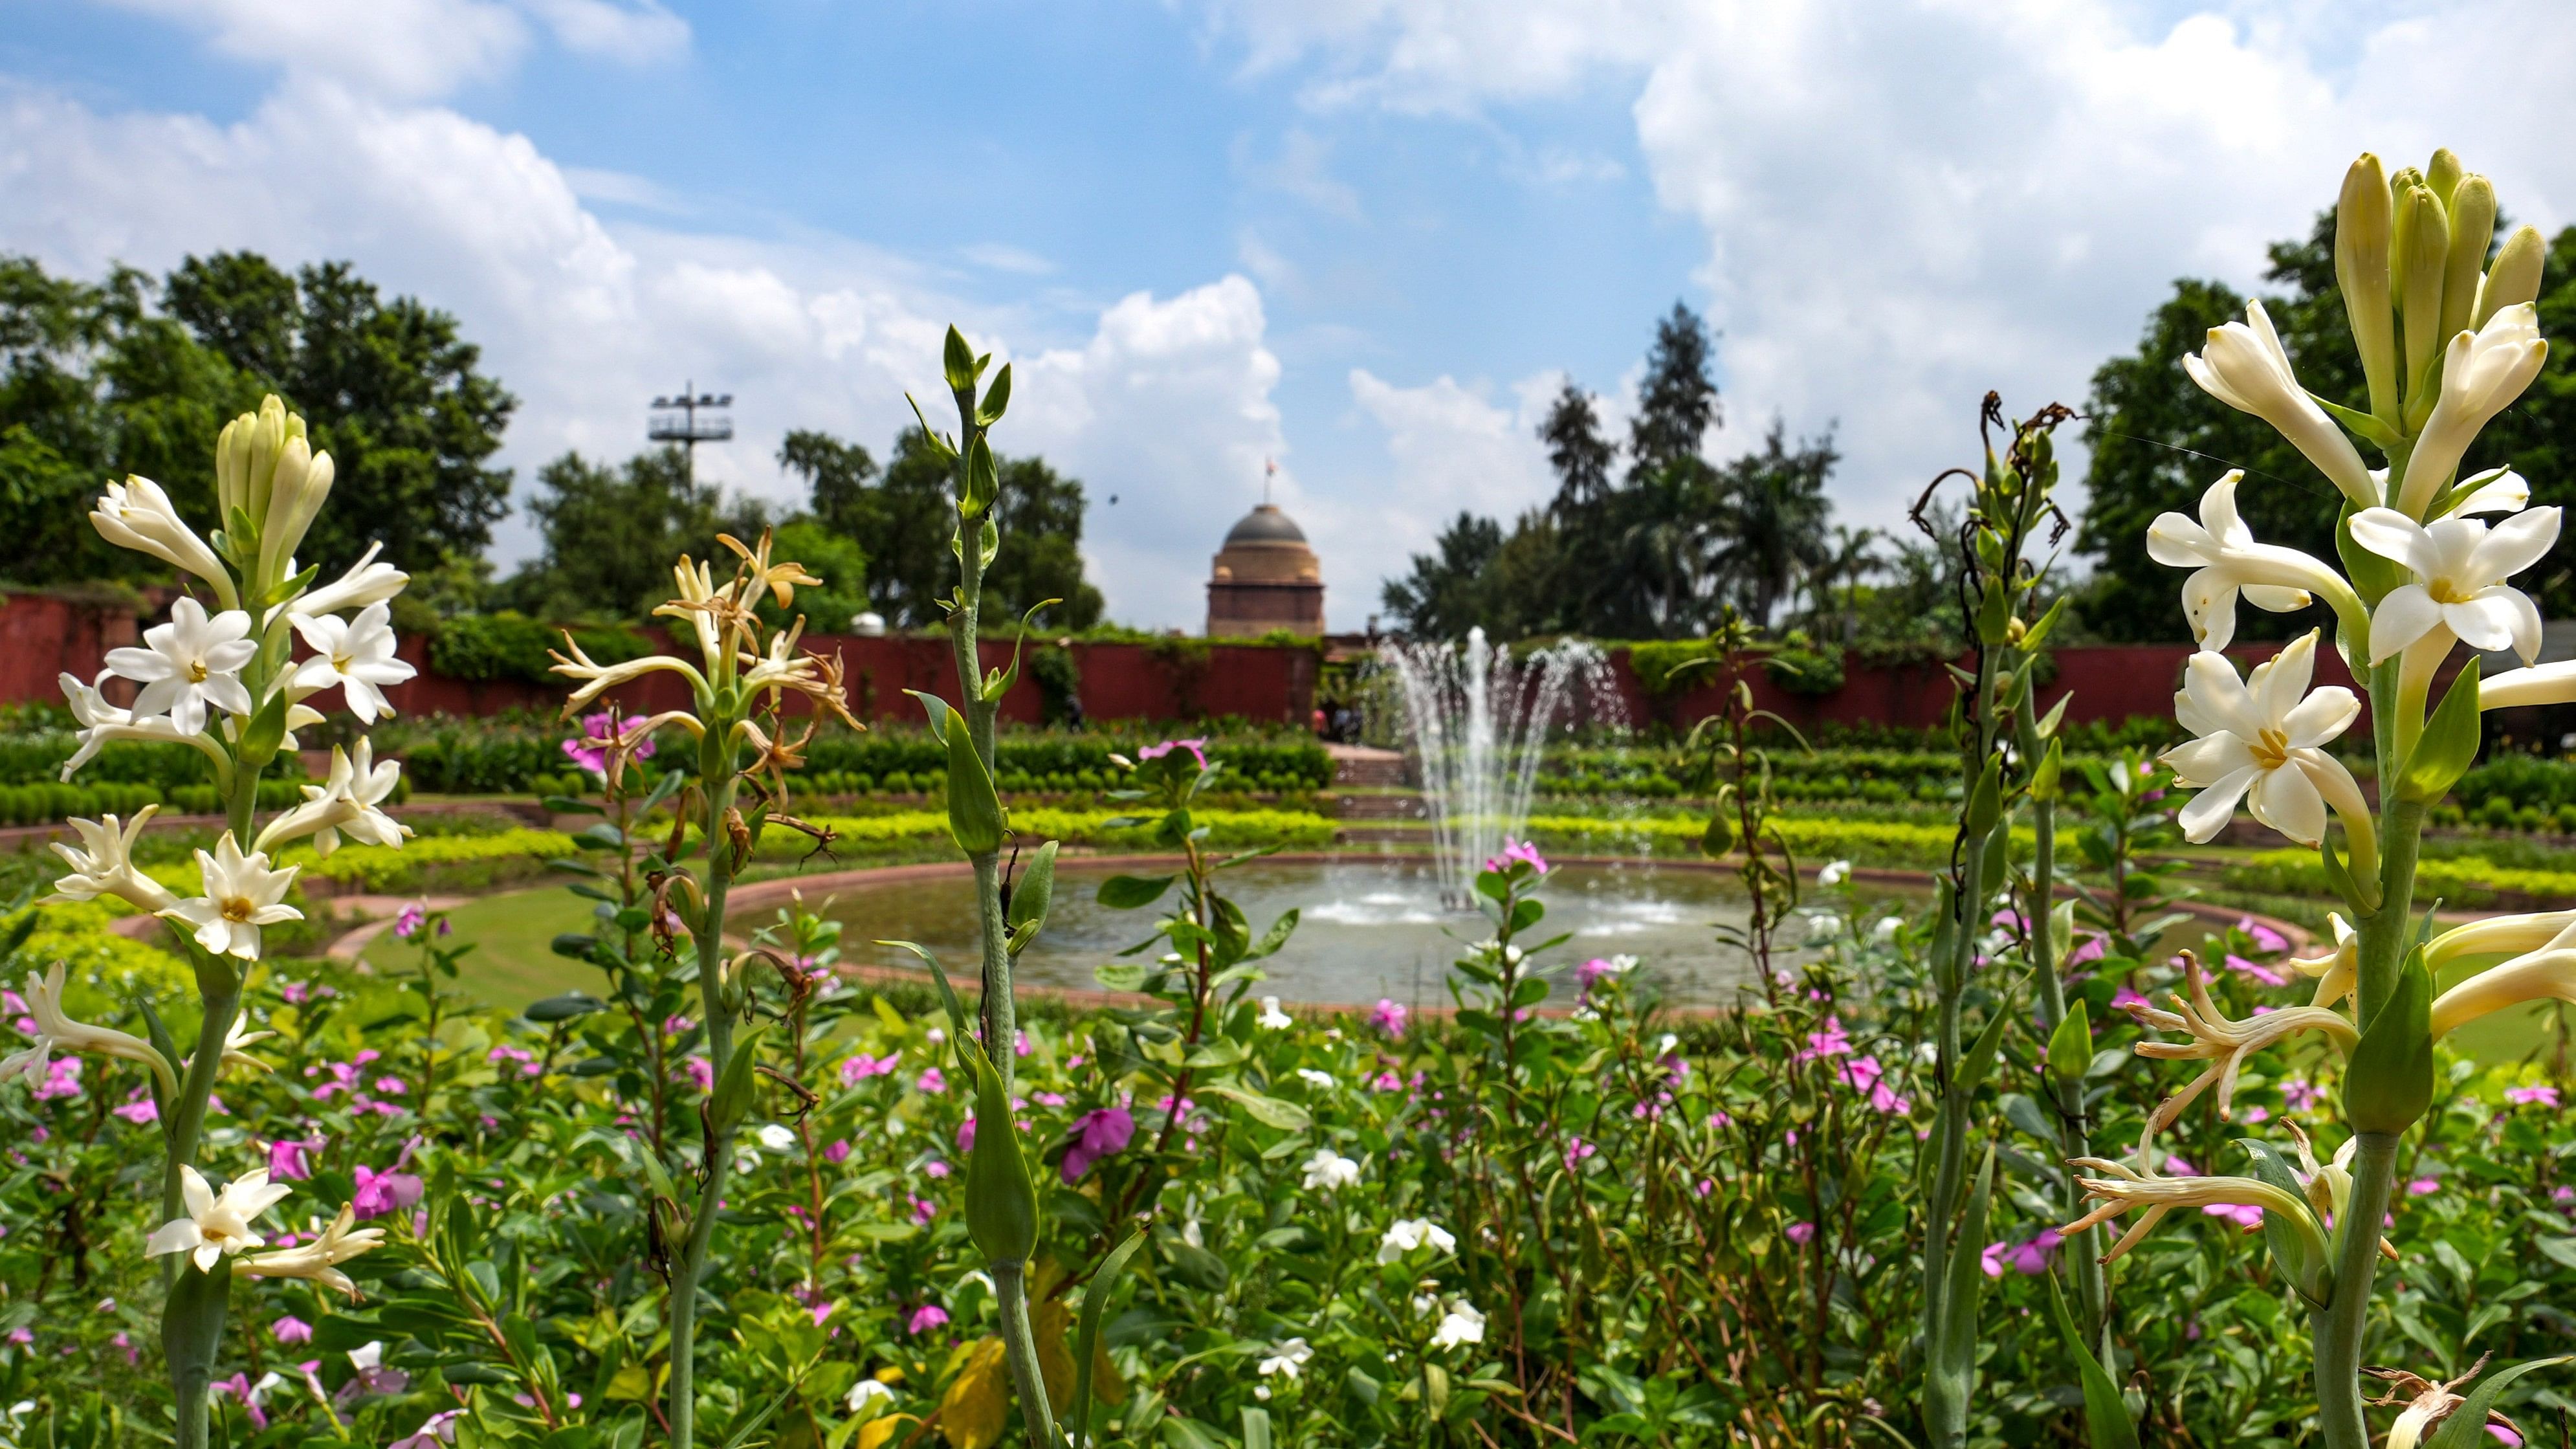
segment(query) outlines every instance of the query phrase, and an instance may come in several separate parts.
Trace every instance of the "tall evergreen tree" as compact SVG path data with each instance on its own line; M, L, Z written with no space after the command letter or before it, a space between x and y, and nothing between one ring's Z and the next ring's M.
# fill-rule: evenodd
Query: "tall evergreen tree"
M1494 566L1506 543L1498 522L1464 511L1440 535L1431 554L1414 553L1408 575L1382 583L1382 605L1403 632L1421 639L1463 639L1472 627L1484 626L1493 632Z
M1658 322L1629 442L1631 482L1686 461L1699 461L1705 435L1722 421L1722 408L1712 373L1714 342L1702 318L1678 300L1669 315Z
M1576 517L1604 503L1615 487L1612 471L1618 448L1603 434L1596 399L1569 378L1538 428L1538 436L1547 448L1550 463L1558 479L1558 488L1550 507L1560 522Z

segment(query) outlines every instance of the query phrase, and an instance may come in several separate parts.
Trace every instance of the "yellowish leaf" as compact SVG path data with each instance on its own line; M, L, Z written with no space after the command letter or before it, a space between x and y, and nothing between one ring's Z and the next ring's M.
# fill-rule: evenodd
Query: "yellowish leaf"
M942 1400L938 1417L940 1431L952 1449L988 1449L1000 1440L1007 1421L1010 1401L1004 1345L998 1338L989 1337L976 1342Z

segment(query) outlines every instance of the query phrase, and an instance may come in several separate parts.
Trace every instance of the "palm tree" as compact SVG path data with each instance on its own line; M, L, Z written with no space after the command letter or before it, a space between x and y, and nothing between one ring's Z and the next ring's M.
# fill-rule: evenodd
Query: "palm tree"
M1805 574L1833 556L1825 531L1833 507L1822 488L1838 456L1829 437L1788 447L1783 424L1775 418L1762 449L1731 462L1719 481L1717 514L1713 521L1708 561L1724 592L1732 593L1758 628L1768 629L1775 610Z
M1828 613L1840 613L1842 643L1848 644L1856 640L1858 629L1858 588L1884 566L1876 547L1881 535L1876 529L1834 525L1825 558L1810 573L1810 584L1815 596L1815 613L1820 622ZM1834 596L1837 585L1843 590L1839 600Z

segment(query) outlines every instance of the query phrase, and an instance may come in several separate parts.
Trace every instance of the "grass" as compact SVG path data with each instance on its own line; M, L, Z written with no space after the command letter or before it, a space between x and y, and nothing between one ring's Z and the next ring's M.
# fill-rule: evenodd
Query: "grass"
M549 946L556 934L589 929L591 903L558 886L506 892L471 900L450 912L455 938L475 945L459 963L457 988L479 1003L514 1011L542 998L578 989L598 995L604 985L603 974L595 968L554 954ZM418 953L387 930L370 942L363 956L379 976L415 971Z

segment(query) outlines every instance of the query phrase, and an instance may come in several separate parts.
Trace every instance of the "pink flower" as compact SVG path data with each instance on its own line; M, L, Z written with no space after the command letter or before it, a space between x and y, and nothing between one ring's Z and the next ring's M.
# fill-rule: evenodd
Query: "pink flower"
M2115 992L2110 1006L2115 1010L2125 1010L2131 1007L2149 1007L2153 1004L2148 997L2125 986Z
M1372 1011L1369 1020L1371 1026L1390 1038L1400 1039L1405 1034L1408 1011L1405 1006L1386 998L1381 998Z
M437 1449L454 1442L454 1423L467 1412L463 1409L450 1409L431 1414L412 1435L393 1442L387 1449Z
M2323 1102L2325 1094L2322 1089L2302 1077L2291 1077L2283 1081L2281 1088L2286 1107L2295 1111L2312 1110Z
M246 1372L237 1372L231 1379L213 1381L208 1387L209 1396L230 1396L241 1400L245 1413L257 1429L266 1429L268 1418L253 1396L251 1383Z
M321 1144L295 1140L279 1140L271 1143L268 1152L268 1172L271 1179L283 1181L310 1179L311 1174L309 1152Z
M714 1075L712 1065L708 1058L698 1055L691 1055L683 1060L683 1067L693 1087L701 1093L711 1092L714 1082Z
M80 1097L81 1093L81 1078L83 1063L80 1058L66 1056L49 1061L46 1079L34 1089L33 1096L38 1100L51 1100Z
M2546 1085L2508 1088L2504 1095L2509 1102L2522 1105L2536 1105L2553 1108L2560 1106L2559 1092L2555 1087Z
M2267 1120L2271 1114L2268 1109L2258 1104L2247 1107L2240 1113L2240 1120L2250 1125L2257 1124Z
M414 902L403 907L397 917L392 929L397 938L409 939L417 933L426 920L427 911L424 903Z
M2099 934L2086 935L2067 955L2066 964L2071 967L2101 959L2107 952L2107 937Z
M933 1159L924 1164L924 1173L934 1179L944 1179L950 1176L952 1171L950 1164L943 1160ZM964 1134L971 1140L972 1132Z
M1098 1158L1122 1152L1130 1145L1134 1131L1134 1118L1125 1107L1109 1107L1088 1112L1076 1119L1071 1130L1073 1139L1062 1160L1061 1175L1067 1184L1077 1182Z
M2257 950L2268 954L2282 952L2288 948L2288 941L2282 934L2268 926L2255 921L2250 916L2239 920L2238 929L2244 931L2251 937Z
M909 1317L907 1331L914 1336L919 1336L950 1322L949 1314L941 1307L935 1304L926 1304L916 1309Z
M2225 965L2265 985L2275 987L2286 985L2289 979L2287 973L2264 966L2240 955L2229 953L2225 958Z
M139 1087L126 1104L111 1109L113 1114L135 1125L145 1125L157 1122L159 1118L159 1106Z
M1025 1058L1032 1054L1033 1048L1026 1032L1022 1030L1015 1030L1014 1051L1016 1056Z
M282 1345L302 1344L310 1342L313 1336L313 1329L311 1325L291 1314L279 1317L271 1326L271 1332L276 1341Z
M836 1140L825 1149L824 1157L827 1162L837 1165L843 1162L850 1156L852 1149L851 1144L846 1140Z
M2486 1432L2495 1438L2508 1449L2520 1449L2524 1442L2521 1436L2505 1426L2491 1422L2486 1425Z
M1200 769L1204 770L1208 763L1205 750L1209 740L1205 737L1188 739L1169 740L1153 745L1141 747L1137 752L1139 760L1151 760L1164 757L1176 749L1186 749L1195 759Z
M1792 1242L1803 1245L1809 1242L1814 1236L1817 1227L1811 1222L1797 1222L1789 1225L1786 1229L1786 1235Z
M1532 842L1516 841L1507 835L1504 849L1498 856L1490 858L1484 863L1484 870L1490 872L1507 872L1516 864L1526 864L1534 874L1543 875L1549 870L1548 864Z
M608 746L621 738L620 734L612 734L612 719L606 710L583 717L583 736L563 740L561 750L582 769L596 777L605 778ZM633 742L628 752L631 760L651 759L656 747L649 738L635 739L642 730L642 722L633 722L622 732L622 738Z
M963 1120L957 1130L956 1137L958 1151L962 1154L971 1154L977 1131L977 1119L970 1115Z
M2429 1195L2439 1190L2441 1185L2438 1177L2424 1176L2407 1182L2407 1190L2410 1195L2417 1196Z
M419 1201L424 1191L422 1178L390 1169L380 1172L360 1164L355 1169L355 1190L350 1201L355 1217L364 1220L409 1208Z
M2208 1204L2203 1207L2204 1214L2232 1222L2242 1228L2251 1229L2261 1226L2263 1219L2263 1210L2259 1207L2237 1204Z
M1852 1048L1844 1029L1837 1016L1828 1015L1821 1031L1808 1034L1808 1047L1799 1053L1797 1060L1804 1062L1824 1057L1848 1054Z
M854 1086L864 1079L892 1074L902 1054L900 1050L880 1058L861 1052L841 1062L838 1070L841 1082L846 1087Z
M400 1096L407 1093L407 1085L400 1077L386 1076L377 1079L374 1084L374 1090L387 1096Z
M1577 1172L1582 1162L1597 1155L1598 1149L1595 1144L1587 1142L1578 1136L1569 1136L1563 1151L1563 1158L1566 1170L1570 1173Z
M935 1066L924 1069L916 1079L916 1089L925 1094L943 1094L947 1085L943 1073Z
M2169 1153L2166 1158L2164 1169L2165 1175L2180 1177L2191 1177L2201 1175L2193 1165L2178 1155Z

